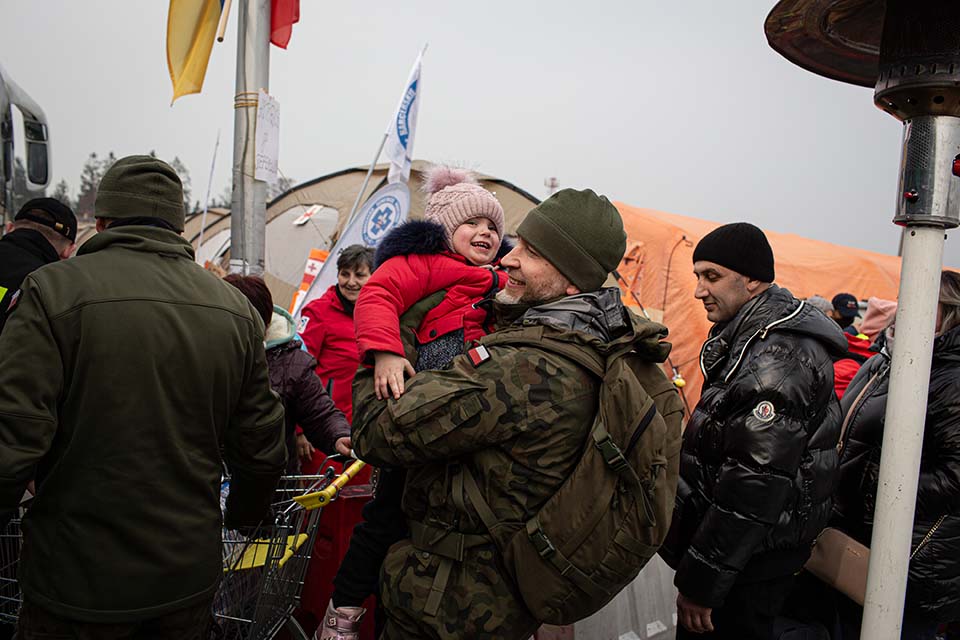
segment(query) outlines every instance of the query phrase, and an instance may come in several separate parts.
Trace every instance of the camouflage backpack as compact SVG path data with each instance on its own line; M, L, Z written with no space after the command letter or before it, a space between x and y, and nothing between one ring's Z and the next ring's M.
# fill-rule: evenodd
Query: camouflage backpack
M502 553L505 567L517 585L527 607L540 622L566 625L596 612L632 581L660 546L669 529L677 486L681 440L682 405L677 391L657 364L642 358L628 346L604 359L599 355L547 337L526 337L507 332L484 337L482 345L525 344L566 357L602 380L598 412L575 469L558 490L521 529L497 521L471 473L464 465L464 491Z

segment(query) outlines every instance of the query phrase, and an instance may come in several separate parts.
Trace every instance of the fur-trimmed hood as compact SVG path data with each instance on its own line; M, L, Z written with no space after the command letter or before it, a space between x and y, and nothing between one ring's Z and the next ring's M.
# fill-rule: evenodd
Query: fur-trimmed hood
M295 340L297 336L296 331L296 327L292 317L286 310L274 304L272 320L270 324L265 331L265 348L268 350ZM299 341L297 341L297 347L299 348Z
M391 258L397 256L414 254L419 255L425 255L436 254L450 251L446 244L443 226L433 222L421 220L409 220L390 231L378 246L375 256L375 266L378 267ZM495 258L495 264L513 248L513 243L507 238L502 238L500 247Z

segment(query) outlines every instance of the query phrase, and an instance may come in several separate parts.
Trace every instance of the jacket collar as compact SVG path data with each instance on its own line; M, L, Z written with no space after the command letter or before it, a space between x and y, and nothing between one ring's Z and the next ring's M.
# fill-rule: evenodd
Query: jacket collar
M296 338L296 328L292 317L286 310L274 304L272 320L265 331L265 348L270 349L288 343Z
M790 331L812 337L820 341L832 355L841 356L847 352L847 341L837 324L802 301L798 300L787 290L772 284L768 289L745 304L729 322L715 324L701 350L700 359L701 371L708 382L713 382L722 377L725 382L731 378L739 367L749 346L755 341L765 339L770 332Z
M109 229L98 233L83 244L77 252L78 256L109 249L123 249L164 255L170 257L182 258L194 261L195 255L192 245L175 232L160 228L145 226L124 226L116 229Z
M556 300L535 306L495 304L494 311L500 319L515 318L506 330L519 330L536 329L545 337L572 343L591 349L604 356L623 350L633 350L651 361L664 362L672 346L662 340L668 335L666 327L635 315L627 310L621 302L619 288L611 287L592 292L563 297Z
M2 237L2 241L10 243L27 251L43 260L47 263L57 262L60 258L56 250L42 234L34 229L21 228L23 229L16 229Z

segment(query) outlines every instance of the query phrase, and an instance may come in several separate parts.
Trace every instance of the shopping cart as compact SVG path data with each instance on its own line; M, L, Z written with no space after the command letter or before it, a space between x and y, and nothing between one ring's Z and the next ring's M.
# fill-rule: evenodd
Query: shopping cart
M0 625L11 625L16 623L22 601L22 597L17 579L17 570L20 551L22 544L22 534L20 526L20 518L10 520L6 527L0 528Z
M226 640L266 640L272 638L285 626L293 638L303 640L309 638L292 615L298 604L317 529L321 509L335 499L340 489L363 468L364 463L356 461L338 475L329 463L338 460L333 456L321 467L323 473L313 476L287 476L280 479L272 509L273 517L252 532L241 532L223 529L222 551L224 576L214 601L213 613L217 623L216 635Z

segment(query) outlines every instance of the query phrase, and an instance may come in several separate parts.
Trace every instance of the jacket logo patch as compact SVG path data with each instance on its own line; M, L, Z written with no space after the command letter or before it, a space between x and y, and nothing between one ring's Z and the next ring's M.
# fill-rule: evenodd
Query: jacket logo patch
M753 415L762 422L771 422L776 416L775 410L772 403L768 401L762 401L753 409Z
M467 355L474 367L476 367L490 359L491 357L485 346L481 345L467 351Z
M310 318L303 315L300 319L298 327L297 332L298 333L302 334L305 330L309 322Z

